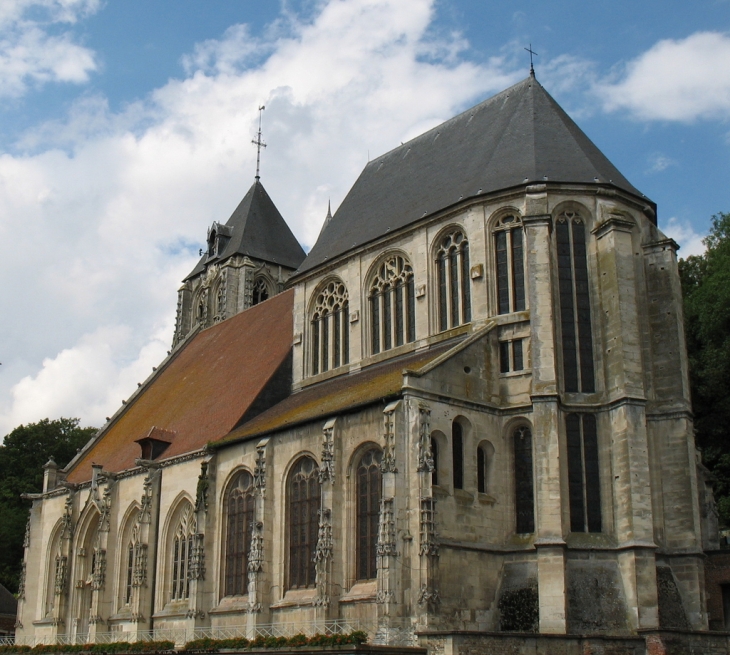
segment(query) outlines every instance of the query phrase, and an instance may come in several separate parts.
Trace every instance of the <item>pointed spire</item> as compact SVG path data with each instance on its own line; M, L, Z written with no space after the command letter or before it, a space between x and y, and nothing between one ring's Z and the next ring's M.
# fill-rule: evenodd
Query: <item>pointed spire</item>
M328 199L328 208L325 223L329 222L329 219L330 221L332 217L331 208L331 199Z

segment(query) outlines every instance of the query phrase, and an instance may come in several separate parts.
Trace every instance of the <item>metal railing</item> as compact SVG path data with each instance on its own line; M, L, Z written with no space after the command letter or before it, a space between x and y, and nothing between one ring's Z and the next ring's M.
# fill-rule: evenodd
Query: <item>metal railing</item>
M328 635L348 634L355 631L363 631L367 633L369 642L376 644L401 645L416 645L414 626L410 619L391 621L379 625L372 621L337 619L332 620L284 622L263 624L185 628L161 628L145 631L125 631L95 632L92 641L99 644L142 641L172 641L178 648L193 640L208 638L217 640L222 639L246 638L252 640L258 637L289 637L299 634L309 637L319 634ZM41 644L75 645L89 643L90 636L88 632L69 635L60 634L54 638L37 636L0 638L0 645L10 645L15 644L33 646Z

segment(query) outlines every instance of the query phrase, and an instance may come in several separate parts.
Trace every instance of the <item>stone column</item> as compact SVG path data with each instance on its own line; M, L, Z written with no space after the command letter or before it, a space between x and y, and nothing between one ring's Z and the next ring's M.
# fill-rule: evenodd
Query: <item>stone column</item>
M93 557L94 566L91 572L91 603L89 620L88 643L95 643L97 632L106 632L106 619L109 615L109 600L105 591L107 587L107 575L109 566L107 559L109 534L111 527L112 499L114 487L114 475L101 473L101 467L94 471L94 479L92 479L92 498L100 514L94 546ZM105 483L100 495L101 483Z
M270 535L271 527L266 525L266 507L265 503L267 478L267 447L270 439L266 438L258 442L256 448L257 457L254 472L254 520L248 558L248 587L247 630L249 639L255 637L256 628L258 624L267 622L269 616L268 605L268 599L269 573L265 570L266 560L265 555L266 535Z
M157 528L159 521L159 499L161 479L161 470L158 464L140 460L136 461L146 469L140 501L140 510L133 530L134 552L131 608L131 621L134 627L129 640L137 640L143 632L152 629L152 617L154 612L152 591L156 583L157 563Z
M416 454L416 472L418 489L417 506L419 543L418 575L417 586L414 590L416 606L413 610L418 620L419 629L434 625L440 602L439 577L439 545L436 527L436 501L433 496L431 481L434 464L430 434L430 407L425 403L417 399L410 399Z
M565 634L567 627L565 549L563 519L563 473L560 462L568 459L561 454L564 447L560 439L555 326L556 320L553 287L553 261L551 253L552 216L536 213L522 218L525 232L529 308L530 312L530 337L532 372L533 432L533 454L535 477L536 538L539 604L539 628L541 633ZM527 211L546 210L546 195L538 193L527 195Z
M378 538L376 549L377 555L377 591L376 598L379 626L385 627L389 620L399 615L398 606L402 604L397 566L398 551L396 537L396 476L398 472L396 450L396 441L403 441L395 436L402 433L402 412L398 411L403 406L400 400L387 405L383 413L383 454L381 463L382 483Z
M61 519L62 523L59 548L52 563L54 567L54 603L52 615L52 625L51 638L55 641L66 632L67 606L69 591L69 571L74 530L74 508L75 492L71 488L65 502L64 512Z
M316 596L314 600L315 613L315 619L324 633L324 625L327 619L332 618L331 611L333 588L332 572L333 556L333 528L332 524L333 516L335 472L335 437L334 433L337 419L333 418L325 423L322 430L322 444L321 463L319 471L319 482L321 486L318 537L314 555L315 571Z

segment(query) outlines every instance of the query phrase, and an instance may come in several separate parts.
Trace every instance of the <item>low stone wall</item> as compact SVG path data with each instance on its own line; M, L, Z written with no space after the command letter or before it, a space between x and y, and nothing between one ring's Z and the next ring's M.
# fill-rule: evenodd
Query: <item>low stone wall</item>
M654 631L635 636L600 636L545 635L473 632L437 632L419 633L420 645L427 647L429 655L730 655L730 633L701 633L682 631Z

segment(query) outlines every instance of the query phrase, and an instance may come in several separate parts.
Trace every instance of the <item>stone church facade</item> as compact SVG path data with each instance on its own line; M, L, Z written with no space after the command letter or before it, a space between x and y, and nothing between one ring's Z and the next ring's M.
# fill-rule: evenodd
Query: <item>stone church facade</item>
M709 638L703 550L717 544L712 499L695 452L675 243L657 230L656 207L626 180L532 77L369 163L306 258L258 179L227 224L209 229L208 249L181 289L173 351L64 470L47 463L43 492L33 496L26 541L25 578L18 610L17 639L93 641L184 629L187 633L325 630L344 624L366 628L375 641L426 645L433 651L479 652L490 639L511 638L519 651L533 638L549 634L555 644L596 636L618 640L615 652L636 653L663 630Z

